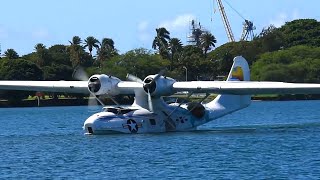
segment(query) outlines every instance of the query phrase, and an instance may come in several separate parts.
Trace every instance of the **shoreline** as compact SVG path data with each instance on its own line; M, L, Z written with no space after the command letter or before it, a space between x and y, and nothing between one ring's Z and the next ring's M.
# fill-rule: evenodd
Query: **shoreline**
M27 107L48 107L53 106L51 107L58 106L88 106L88 99L65 98L63 99L40 99L39 106L38 105L38 101L37 99L29 100L31 99L25 100L23 100L15 103L11 103L6 100L0 100L0 108L6 108ZM284 96L254 96L250 99L253 101L287 101L306 100L320 100L320 97L316 96L303 96L288 95ZM105 105L113 105L115 104L111 101L107 101L106 100ZM121 104L131 104L132 102L128 101L118 102Z

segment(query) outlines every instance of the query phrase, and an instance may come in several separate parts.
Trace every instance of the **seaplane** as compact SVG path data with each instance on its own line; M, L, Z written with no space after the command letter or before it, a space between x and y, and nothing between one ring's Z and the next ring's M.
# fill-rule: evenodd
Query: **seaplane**
M274 82L260 82L250 81L250 71L247 61L241 56L236 56L226 81L191 81L179 82L171 78L164 75L164 71L160 71L158 74L146 76L144 80L129 74L125 82L116 77L103 74L92 75L88 80L78 81L0 81L0 89L5 90L14 90L75 93L87 93L92 95L103 105L98 96L108 96L110 97L121 94L131 94L135 96L133 104L127 107L115 106L104 106L101 111L92 115L84 122L83 129L86 134L102 134L125 133L133 134L140 133L153 133L183 131L194 131L199 126L249 106L251 102L251 95L258 94L320 94L320 84L298 83ZM206 94L198 102L184 103L165 103L164 97L173 95L179 92L188 92L188 98L197 93ZM218 94L214 99L206 103L203 102L212 94Z

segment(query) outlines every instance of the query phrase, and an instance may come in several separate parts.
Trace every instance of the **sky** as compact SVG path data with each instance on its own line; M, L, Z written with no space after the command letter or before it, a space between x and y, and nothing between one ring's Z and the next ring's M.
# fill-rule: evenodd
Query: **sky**
M169 30L171 37L179 38L186 46L189 32L190 23L192 19L196 20L216 37L218 46L228 42L225 30L215 1L211 0L130 0L63 0L11 0L1 1L0 10L0 42L2 55L9 48L16 50L20 56L30 53L34 51L34 46L38 43L42 43L47 47L57 44L61 44L68 45L73 36L78 36L84 39L89 36L93 36L100 41L105 37L114 39L116 48L122 53L137 48L144 48L151 49L153 39L156 34L155 29L163 26ZM272 24L278 27L289 21L308 18L320 20L320 1L316 0L309 0L307 1L299 0L223 0L224 7L236 40L239 40L241 36L244 18L252 21L256 27L255 33L259 34L263 28Z

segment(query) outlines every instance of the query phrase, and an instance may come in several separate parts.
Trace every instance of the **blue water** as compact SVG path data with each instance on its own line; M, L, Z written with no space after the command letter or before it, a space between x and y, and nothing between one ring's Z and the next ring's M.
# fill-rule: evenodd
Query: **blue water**
M1 116L0 147L0 179L10 178L15 179L320 179L320 101L291 101L289 102L255 102L248 108L209 123L193 132L132 135L121 135L87 136L83 134L82 127L84 120L94 111L86 107L53 107L31 108L16 108L0 109Z

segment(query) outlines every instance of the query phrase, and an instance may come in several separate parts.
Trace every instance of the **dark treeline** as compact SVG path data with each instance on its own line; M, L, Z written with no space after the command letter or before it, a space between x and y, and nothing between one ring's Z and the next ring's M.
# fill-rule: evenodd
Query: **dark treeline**
M79 67L84 68L88 75L103 73L112 75L124 80L127 73L133 74L141 78L143 78L150 74L154 74L165 68L169 69L166 75L181 81L186 80L186 73L188 80L214 80L218 76L225 76L229 71L234 57L238 55L244 56L248 61L252 70L252 79L262 81L308 82L320 83L320 38L320 22L313 19L299 19L287 23L278 29L272 25L263 29L252 41L244 41L227 43L215 49L216 38L212 33L195 29L193 33L194 35L193 45L183 45L180 39L170 36L170 32L164 28L156 28L154 40L150 44L151 49L140 48L131 50L123 54L119 54L115 46L115 42L110 38L104 38L99 40L92 36L83 39L78 36L74 36L66 45L59 44L48 47L41 43L35 45L34 51L29 54L21 56L13 49L8 49L3 53L4 55L0 62L0 80L77 80L73 75ZM15 92L15 98L22 98L30 95L34 95L34 92L29 92L19 93ZM7 99L11 97L8 93L2 92L0 96Z

